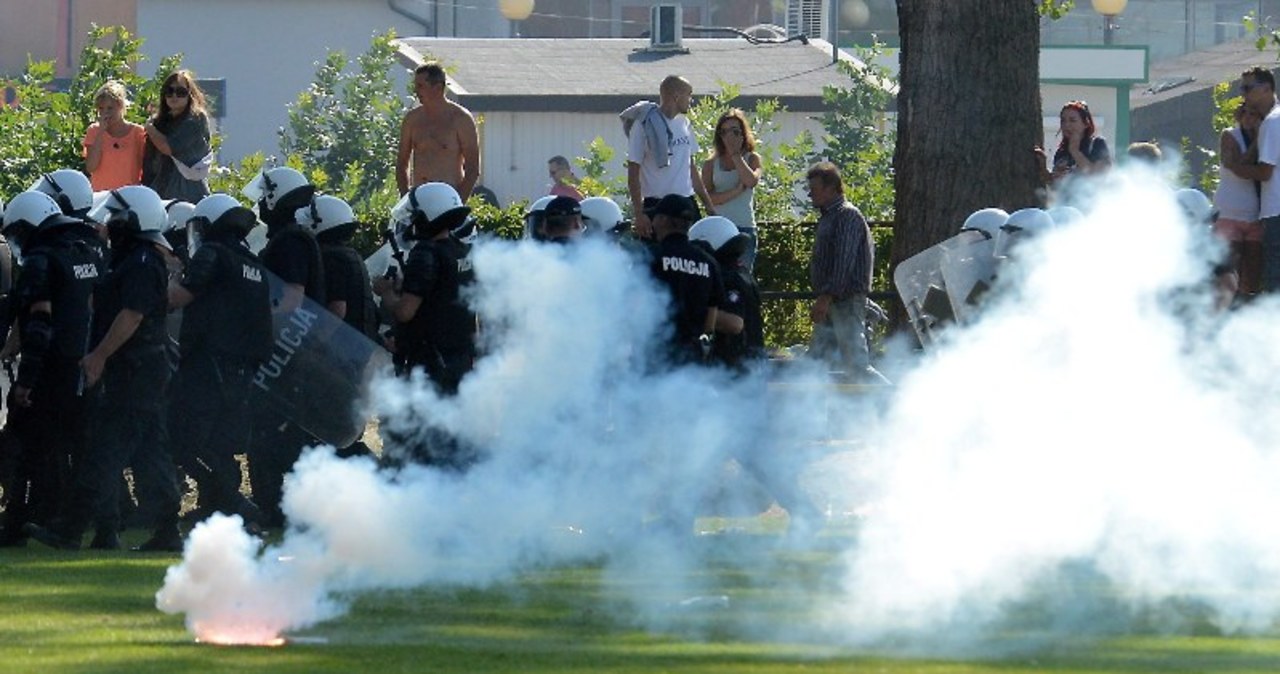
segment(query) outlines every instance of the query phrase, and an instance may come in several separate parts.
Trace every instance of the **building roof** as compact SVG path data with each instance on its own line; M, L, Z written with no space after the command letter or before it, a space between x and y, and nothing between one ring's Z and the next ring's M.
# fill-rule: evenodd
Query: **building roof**
M753 44L741 39L684 39L681 51L649 51L645 39L526 39L401 38L401 58L411 67L431 59L441 60L450 72L450 86L459 103L475 111L530 111L615 112L641 99L656 99L659 82L669 74L678 74L690 80L696 92L718 92L722 82L740 86L739 104L750 108L757 100L776 98L792 112L822 112L821 94L825 85L847 86L850 80L834 66L830 44L816 40L807 45L797 41L778 44Z
M1211 89L1220 82L1235 82L1239 80L1241 73L1256 65L1272 65L1275 61L1275 50L1271 47L1264 51L1259 51L1252 37L1219 44L1203 50L1189 53L1172 59L1153 63L1150 68L1149 83L1134 86L1131 95L1131 107L1136 109L1178 98L1192 92Z

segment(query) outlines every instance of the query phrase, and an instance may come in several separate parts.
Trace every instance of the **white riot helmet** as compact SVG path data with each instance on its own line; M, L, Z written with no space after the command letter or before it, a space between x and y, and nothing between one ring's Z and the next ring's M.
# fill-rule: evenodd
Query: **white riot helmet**
M297 209L294 218L297 223L315 234L331 230L344 225L352 225L356 224L356 218L353 210L347 202L337 197L327 195L315 196L307 206Z
M187 223L192 216L195 210L195 204L182 200L174 199L165 201L165 207L167 215L167 225L165 231L176 231L180 230L185 233Z
M163 201L155 191L148 187L139 185L131 185L108 191L110 196L88 214L91 220L105 224L114 245L120 238L137 238L152 242L171 250L171 246L162 233L169 221Z
M1056 226L1062 226L1081 221L1084 219L1084 214L1078 209L1072 206L1061 205L1052 207L1046 211Z
M1217 218L1217 214L1212 203L1204 193L1196 189L1190 188L1182 188L1175 193L1175 198L1188 220L1197 225L1204 225L1211 224Z
M996 256L1001 257L1006 255L1015 242L1033 237L1054 227L1054 221L1045 210L1038 208L1025 208L1016 211L1010 215L1005 224L1000 227L1000 234L997 239Z
M995 238L1003 225L1007 222L1010 216L1005 210L997 208L985 208L974 212L968 216L962 226L960 231L978 231L983 233L989 238Z
M303 207L310 202L315 192L315 186L310 183L304 175L295 169L286 166L265 169L241 190L244 195L257 204L259 216L271 228L285 224L298 208Z
M611 199L607 197L588 197L580 203L582 218L588 232L599 233L619 233L626 228L627 223L619 206Z
M184 258L186 254L185 250L187 243L187 224L195 210L195 204L182 200L174 199L164 201L167 217L167 223L163 233L173 250Z
M1001 226L1001 230L1025 234L1035 235L1052 228L1055 224L1052 218L1045 210L1038 208L1025 208L1016 211L1010 215L1005 224Z
M463 226L470 212L470 208L464 205L457 191L449 184L438 182L430 182L418 186L407 193L392 209L392 219L398 223L408 223L408 227L404 234L405 238L424 240L433 238L444 230L453 230Z
M79 224L80 221L65 215L55 200L47 194L39 191L28 191L19 194L12 199L4 210L2 225L0 231L8 240L15 255L21 260L23 246L27 244L28 237L38 229L44 229L67 225Z
M39 191L52 197L66 216L84 217L94 205L94 193L88 177L82 172L70 169L61 169L44 174L31 185L28 191Z
M257 223L254 213L240 204L235 198L226 194L216 193L207 196L197 203L187 224L188 246L189 255L194 256L202 242L212 237L228 235L233 238L242 240Z
M740 256L746 249L746 243L749 239L748 235L741 233L733 221L721 215L708 215L689 228L689 239L706 241L715 253L725 252L734 257ZM739 248L735 252L732 248Z
M545 207L555 198L553 195L548 195L539 198L532 203L525 215L525 224L524 239L544 240L545 236L542 231Z

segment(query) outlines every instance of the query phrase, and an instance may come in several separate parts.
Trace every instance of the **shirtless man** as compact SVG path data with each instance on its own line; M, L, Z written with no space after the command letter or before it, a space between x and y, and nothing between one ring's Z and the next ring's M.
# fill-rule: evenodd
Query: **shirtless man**
M469 110L445 98L446 77L443 67L438 62L427 62L415 70L415 91L421 105L409 111L402 122L396 171L397 186L401 195L406 194L410 187L409 161L413 159L412 186L429 182L444 182L455 188L464 201L469 198L480 174L481 167L477 126Z

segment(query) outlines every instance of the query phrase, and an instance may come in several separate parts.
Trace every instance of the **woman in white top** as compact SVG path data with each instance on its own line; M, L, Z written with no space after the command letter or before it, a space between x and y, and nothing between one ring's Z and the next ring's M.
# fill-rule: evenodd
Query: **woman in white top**
M755 141L745 115L741 110L734 108L722 114L715 125L714 155L703 164L701 172L702 182L708 187L710 199L718 215L728 218L749 238L748 250L742 258L749 271L753 270L758 245L754 215L753 191L761 176L761 159L755 151Z
M1239 293L1244 296L1252 296L1261 290L1263 228L1259 220L1259 185L1255 181L1239 176L1226 167L1234 158L1256 152L1255 142L1262 117L1242 102L1235 111L1236 126L1223 131L1220 140L1220 153L1219 186L1214 195L1214 205L1220 214L1214 225L1214 231L1229 243L1231 250L1231 260L1239 275Z

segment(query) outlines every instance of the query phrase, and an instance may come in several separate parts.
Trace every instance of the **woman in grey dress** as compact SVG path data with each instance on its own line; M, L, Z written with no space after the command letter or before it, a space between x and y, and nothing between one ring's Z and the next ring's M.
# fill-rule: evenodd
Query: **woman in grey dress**
M211 133L205 98L190 70L177 70L167 77L161 90L161 101L157 112L145 125L147 140L144 154L143 173L143 184L149 186L165 199L178 199L195 203L210 193L207 183L208 166L211 160Z

